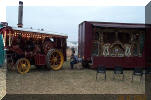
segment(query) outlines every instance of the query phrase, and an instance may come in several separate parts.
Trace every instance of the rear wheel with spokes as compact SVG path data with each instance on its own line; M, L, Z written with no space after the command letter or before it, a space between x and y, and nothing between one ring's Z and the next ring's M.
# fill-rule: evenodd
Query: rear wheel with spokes
M61 51L53 49L52 49L48 51L47 56L47 68L50 69L50 68L54 70L58 70L62 68L64 60L63 53Z
M25 58L22 58L18 60L16 64L17 65L17 69L20 74L24 74L28 72L29 72L31 65L30 66L30 61L29 60Z

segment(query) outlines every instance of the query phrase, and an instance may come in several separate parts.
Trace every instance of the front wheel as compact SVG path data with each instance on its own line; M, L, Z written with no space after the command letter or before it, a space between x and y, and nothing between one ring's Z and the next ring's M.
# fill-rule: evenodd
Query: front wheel
M47 56L47 68L50 69L50 68L54 70L58 70L62 68L64 60L64 58L63 54L60 50L52 49L48 51Z
M25 58L22 58L18 60L16 64L18 72L21 74L25 74L25 73L29 72L31 65L30 66L30 61L29 60Z

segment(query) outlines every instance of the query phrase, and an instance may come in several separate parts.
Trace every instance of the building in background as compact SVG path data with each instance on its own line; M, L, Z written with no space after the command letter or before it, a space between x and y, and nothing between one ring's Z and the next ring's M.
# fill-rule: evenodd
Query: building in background
M70 57L72 54L72 49L73 47L75 51L75 55L78 55L78 42L76 41L67 41L67 58L71 58Z

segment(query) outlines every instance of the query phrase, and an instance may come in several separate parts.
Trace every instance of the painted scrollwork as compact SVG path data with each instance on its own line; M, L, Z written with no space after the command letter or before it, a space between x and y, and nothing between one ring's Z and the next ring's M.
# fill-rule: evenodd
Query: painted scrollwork
M122 43L118 41L117 41L111 45L110 51L111 51L110 55L113 56L120 56L118 57L124 56L124 47Z
M125 49L125 56L129 56L127 57L131 56L132 52L131 54L131 45L130 44L126 44L124 45Z
M103 56L119 57L127 56L126 57L132 56L132 46L129 44L124 44L124 45L120 42L118 41L112 44L108 43L107 43L103 45Z
M144 33L137 32L133 31L135 32L130 32L129 35L125 35L128 37L123 37L126 36L121 33L123 32L116 32L116 34L113 34L117 36L115 37L114 37L113 41L109 41L107 40L112 40L112 37L113 38L111 34L107 34L106 33L108 32L98 32L99 34L99 39L98 37L97 44L98 44L97 49L95 48L94 47L93 51L97 51L96 55L98 56L102 56L119 57L125 57L138 56L142 56L144 47L144 40L145 36L143 36ZM105 38L109 36L107 35L110 35L110 38ZM98 35L96 36L97 38L98 36ZM119 34L121 35L118 35Z
M109 51L110 45L111 44L107 43L103 45L103 55L105 56L109 56L110 55Z

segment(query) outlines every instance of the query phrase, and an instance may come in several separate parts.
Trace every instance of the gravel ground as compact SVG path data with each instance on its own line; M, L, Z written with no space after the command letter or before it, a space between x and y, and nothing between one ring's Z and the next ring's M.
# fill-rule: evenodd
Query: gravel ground
M6 93L6 70L4 68L0 68L0 100L3 98L1 97L4 97Z
M66 62L62 70L58 71L48 71L44 69L37 69L33 66L29 73L25 74L26 75L21 75L15 72L11 71L12 72L7 72L7 94L144 94L145 92L145 79L144 75L142 81L140 84L139 77L134 77L134 81L132 84L131 80L132 72L131 70L127 70L124 72L125 76L125 80L123 81L121 80L123 76L117 76L115 80L113 80L113 70L107 70L107 81L103 80L104 76L100 73L99 78L96 82L95 76L96 78L96 71L94 70L84 69L80 70L78 69L70 70L69 68L69 64L67 63Z

